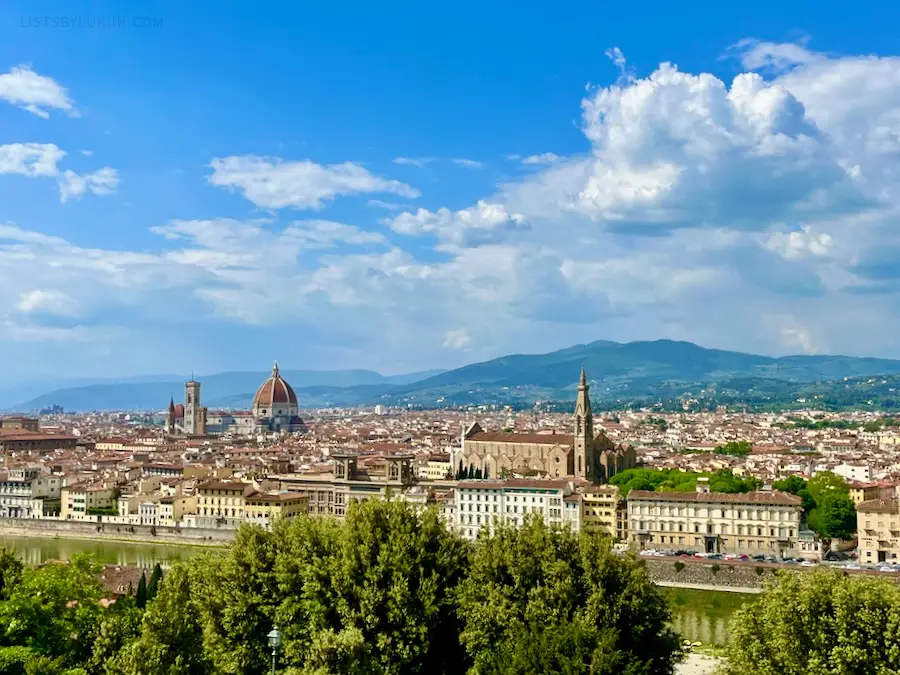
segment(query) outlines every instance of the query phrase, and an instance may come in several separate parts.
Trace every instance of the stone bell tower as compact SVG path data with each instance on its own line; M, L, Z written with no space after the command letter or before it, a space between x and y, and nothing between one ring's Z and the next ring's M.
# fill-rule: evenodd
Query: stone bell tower
M582 367L579 384L574 415L574 472L576 476L596 483L595 469L593 420L592 411L585 369Z

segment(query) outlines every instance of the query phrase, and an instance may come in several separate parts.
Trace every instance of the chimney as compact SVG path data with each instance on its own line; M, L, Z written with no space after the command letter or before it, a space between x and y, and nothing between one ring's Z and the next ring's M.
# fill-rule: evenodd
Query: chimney
M696 483L696 493L710 493L709 482L709 477L698 477Z

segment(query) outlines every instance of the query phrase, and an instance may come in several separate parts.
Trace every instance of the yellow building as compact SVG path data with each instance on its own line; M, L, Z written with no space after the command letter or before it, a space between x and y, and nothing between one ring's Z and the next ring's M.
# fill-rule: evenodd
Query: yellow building
M627 538L627 512L624 501L621 497L618 487L611 485L589 486L581 489L582 505L582 525L585 530L592 531L602 531L616 539L623 540Z
M880 499L890 499L894 496L897 486L895 482L889 481L871 482L867 483L854 481L850 481L848 485L849 489L849 496L856 506L865 501Z
M238 526L243 520L245 497L255 491L253 485L249 483L216 480L206 482L197 486L195 491L197 500L196 522L198 527L205 527Z
M795 495L774 491L761 491L736 494L709 492L708 485L698 482L697 491L692 493L642 491L633 490L627 495L629 538L642 548L658 548L711 553L759 554L782 556L795 554L798 547L801 511L801 499Z
M309 509L309 496L295 492L283 492L272 494L254 492L245 496L244 501L244 521L250 523L268 527L277 519L292 519L297 516L307 514Z
M865 501L857 505L857 524L859 548L859 562L866 564L888 563L893 564L900 564L900 488L895 497L887 499L882 498Z

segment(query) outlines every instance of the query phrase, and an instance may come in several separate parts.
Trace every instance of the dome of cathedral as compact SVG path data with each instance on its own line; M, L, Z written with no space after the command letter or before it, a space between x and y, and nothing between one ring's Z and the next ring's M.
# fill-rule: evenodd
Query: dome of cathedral
M267 409L279 404L297 406L297 400L296 395L291 386L281 377L277 363L273 367L272 374L268 380L260 386L253 400L253 409Z

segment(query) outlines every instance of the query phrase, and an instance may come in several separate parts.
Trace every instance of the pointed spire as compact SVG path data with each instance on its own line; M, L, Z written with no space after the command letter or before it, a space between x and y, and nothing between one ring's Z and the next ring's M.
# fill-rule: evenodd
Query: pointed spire
M174 413L175 409L174 398L171 394L170 396L170 403L168 408L169 412Z
M586 373L584 366L582 365L580 377L580 382L578 386L583 387L587 386L587 382Z

